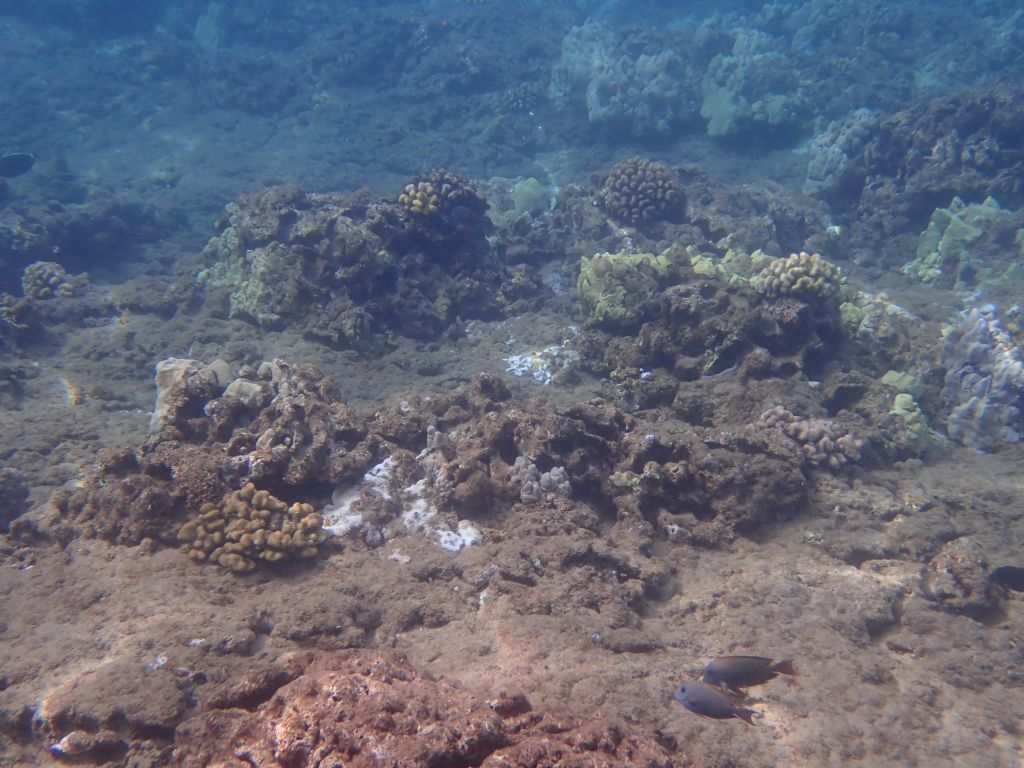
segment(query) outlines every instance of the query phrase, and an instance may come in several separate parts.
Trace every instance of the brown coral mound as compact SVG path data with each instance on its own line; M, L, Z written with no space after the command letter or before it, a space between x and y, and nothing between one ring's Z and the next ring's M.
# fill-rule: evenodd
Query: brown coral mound
M243 573L255 569L257 561L277 562L293 558L311 558L319 555L319 547L329 535L323 530L321 517L309 503L295 503L290 506L264 490L257 490L254 484L248 482L241 490L226 494L221 504L204 503L196 518L183 525L178 534L183 549L193 560L215 562L234 573Z
M674 220L681 217L685 202L685 198L680 180L676 173L666 165L635 156L612 167L597 198L600 204L613 218L626 223L636 224L664 220Z
M184 723L177 729L175 757L184 768L264 766L343 765L347 767L476 765L490 768L528 766L642 766L646 768L669 768L677 763L653 735L620 721L597 719L583 724L579 719L534 712L524 696L504 696L485 702L448 683L418 676L411 668L384 658L355 654L336 671L307 674L279 689L272 699L253 712L240 709L212 711Z
M455 216L470 214L481 218L487 210L487 202L472 182L456 174L440 169L434 169L417 177L407 184L398 199L400 204L409 213L418 217L436 217L442 220Z

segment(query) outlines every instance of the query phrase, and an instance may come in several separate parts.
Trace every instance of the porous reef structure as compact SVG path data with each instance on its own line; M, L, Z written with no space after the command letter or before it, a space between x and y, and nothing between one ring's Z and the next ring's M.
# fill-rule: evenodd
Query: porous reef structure
M435 170L410 184L414 191L391 203L359 194L351 196L307 194L295 187L270 187L228 205L202 257L206 267L199 271L198 282L205 287L211 309L268 327L288 326L331 346L370 352L382 348L389 333L416 338L433 338L457 318L496 317L504 310L495 297L512 278L494 257L485 236L490 225L485 215L486 203L464 178ZM523 286L509 287L507 292L522 296Z

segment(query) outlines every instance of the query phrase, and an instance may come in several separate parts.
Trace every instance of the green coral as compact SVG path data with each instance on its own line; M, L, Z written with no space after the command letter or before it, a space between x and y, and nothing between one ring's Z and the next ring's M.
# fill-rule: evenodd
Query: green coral
M609 253L605 252L581 258L580 271L577 286L581 302L586 310L590 321L600 323L625 323L636 318L642 302L658 293L675 263L667 249L660 254L627 252Z
M545 211L549 209L551 195L549 189L536 178L530 177L516 182L513 186L510 194L516 213L527 213L537 211Z
M196 277L199 284L215 288L224 288L230 290L230 317L251 317L261 322L277 320L277 316L266 316L264 305L270 292L265 276L267 269L267 259L265 254L245 249L237 224L241 211L237 202L226 205L223 220L225 226L221 232L210 239L204 249L204 255L212 262L211 266L199 271Z
M924 386L920 379L912 374L893 370L889 370L881 378L881 383L903 393L910 393L912 396L920 394L923 390Z
M748 284L749 280L740 271L733 267L741 266L744 261L752 261L760 251L756 251L749 256L740 251L729 249L724 256L719 257L711 253L704 252L695 246L687 246L686 251L691 267L695 274L708 278L721 281L729 285L742 284Z
M1004 279L1009 271L1019 265L1011 264L1008 269L986 262L981 253L987 237L999 220L1011 216L1009 212L1001 208L995 198L989 197L982 203L966 203L956 196L948 208L938 208L932 213L927 229L920 235L915 259L902 267L902 272L924 282L935 283L961 291L972 291L981 283Z
M935 445L935 439L924 414L912 395L908 393L900 393L895 396L890 413L897 416L902 420L904 427L900 442L907 448L912 450L919 455L923 455Z

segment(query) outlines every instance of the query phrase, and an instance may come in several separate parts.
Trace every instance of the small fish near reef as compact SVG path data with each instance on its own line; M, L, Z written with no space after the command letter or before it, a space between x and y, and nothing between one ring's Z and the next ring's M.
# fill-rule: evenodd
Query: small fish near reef
M33 166L36 160L36 155L29 153L13 153L0 156L0 178L13 178L21 175L29 171Z
M759 685L772 680L781 675L796 676L796 670L791 660L776 661L772 658L755 656L723 656L713 660L707 665L702 682L712 685L722 686L731 691L739 693L742 688Z
M991 582L1002 585L1008 589L1019 592L1024 590L1024 567L1012 566L1001 566L994 569L990 572L988 577Z
M738 718L749 724L754 726L753 717L760 714L755 710L737 706L724 694L719 690L701 682L691 681L680 685L674 693L673 698L687 709L692 712L703 717L720 720Z

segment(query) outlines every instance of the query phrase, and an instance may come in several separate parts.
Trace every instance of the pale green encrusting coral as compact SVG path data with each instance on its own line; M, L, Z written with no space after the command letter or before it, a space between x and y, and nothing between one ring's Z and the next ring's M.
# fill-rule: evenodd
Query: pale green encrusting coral
M900 393L895 396L890 413L897 416L902 420L904 427L901 437L901 441L905 447L913 451L919 456L924 454L936 445L934 434L928 424L927 419L912 395L908 393Z
M920 378L912 374L900 371L890 370L881 377L881 383L894 389L902 393L909 393L912 397L921 394L924 390L924 385Z
M998 264L984 256L986 241L994 228L1012 216L1011 212L1004 210L994 198L988 197L981 203L966 203L956 196L948 208L938 208L932 213L928 226L920 235L915 259L902 267L902 272L927 283L935 283L961 291L969 292L986 283L1000 282L1021 269L1020 261L1021 231L1017 231L1016 253L1012 254L1009 264Z
M268 288L260 278L258 265L251 262L251 252L247 252L236 224L240 213L240 206L232 201L225 208L223 220L227 224L220 233L211 238L204 249L204 253L211 257L212 265L199 271L197 275L197 282L202 285L230 290L230 307L229 316L233 318L241 316L251 317L262 323L278 318L263 317L259 307L268 294Z
M581 302L588 313L588 320L596 322L619 322L629 320L636 312L643 299L657 293L674 264L670 249L658 254L625 252L596 254L592 257L582 257L577 285Z

